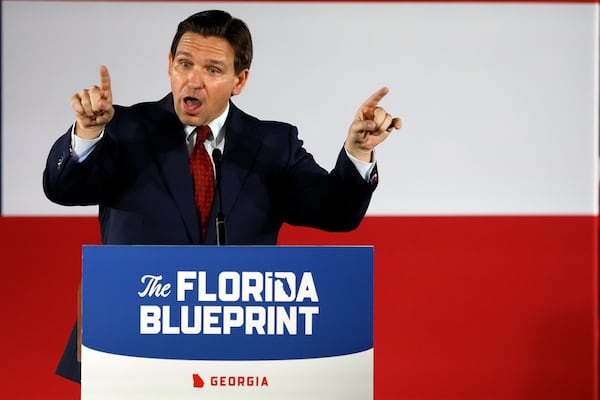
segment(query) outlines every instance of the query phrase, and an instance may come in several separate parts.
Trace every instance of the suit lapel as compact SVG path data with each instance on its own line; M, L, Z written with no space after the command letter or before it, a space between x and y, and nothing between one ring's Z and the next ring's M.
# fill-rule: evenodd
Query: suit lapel
M148 116L148 123L147 127L151 144L155 155L158 167L165 185L170 192L174 201L180 211L182 220L187 230L190 243L200 243L200 233L197 213L194 201L192 180L189 168L189 159L185 142L185 134L182 125L174 111L172 95L168 95L159 102L159 110L154 114Z
M226 138L223 159L223 179L222 184L224 193L223 204L224 212L230 212L237 200L245 181L250 173L254 168L255 163L258 152L262 144L262 141L257 132L258 126L255 121L247 117L238 109L232 103L229 119L227 125Z
M258 133L258 125L255 120L249 117L230 102L230 111L226 123L225 144L222 162L222 178L223 210L226 220L239 198L242 188L249 174L253 170L262 141ZM207 233L208 245L216 241L216 227L210 221L215 221L218 210L218 199L215 195Z
M200 232L197 213L194 201L192 179L190 174L184 129L174 111L172 96L168 95L158 103L159 107L156 113L147 117L150 142L163 180L179 209L191 243L200 243ZM225 144L222 163L222 179L223 209L226 219L239 199L240 193L249 173L253 170L257 155L262 143L258 130L258 123L230 103L230 111L226 123ZM216 231L214 222L218 211L218 198L215 197L207 229L207 237L204 244L216 244Z

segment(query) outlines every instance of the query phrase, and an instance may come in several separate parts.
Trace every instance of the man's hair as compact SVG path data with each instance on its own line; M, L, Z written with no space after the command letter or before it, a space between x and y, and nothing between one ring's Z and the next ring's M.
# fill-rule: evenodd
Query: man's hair
M235 74L239 74L243 69L249 69L252 60L253 52L252 40L250 32L247 26L242 20L232 17L229 13L219 10L209 10L197 13L180 22L172 42L171 49L171 56L175 57L176 50L180 40L183 35L188 32L196 33L205 36L212 36L223 38L228 41L233 48L235 56L234 63Z

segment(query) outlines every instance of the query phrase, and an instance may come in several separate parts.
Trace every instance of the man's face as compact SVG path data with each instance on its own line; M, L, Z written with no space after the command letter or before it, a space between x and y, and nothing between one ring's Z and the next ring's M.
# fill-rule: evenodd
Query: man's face
M187 31L181 38L174 57L169 53L169 73L174 102L174 106L176 113L183 124L195 126L205 125L215 119L224 111L231 96L241 93L248 76L248 69L236 74L234 68L234 50L227 40L212 36L204 36Z

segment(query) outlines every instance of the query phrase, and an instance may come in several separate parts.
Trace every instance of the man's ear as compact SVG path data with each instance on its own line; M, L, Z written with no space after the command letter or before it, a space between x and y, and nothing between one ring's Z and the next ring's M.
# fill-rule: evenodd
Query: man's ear
M168 72L169 78L171 75L173 61L173 57L171 53L172 52L169 52L168 57Z
M243 69L236 77L236 82L232 90L231 95L234 96L239 94L242 92L245 85L247 81L249 74L249 69Z

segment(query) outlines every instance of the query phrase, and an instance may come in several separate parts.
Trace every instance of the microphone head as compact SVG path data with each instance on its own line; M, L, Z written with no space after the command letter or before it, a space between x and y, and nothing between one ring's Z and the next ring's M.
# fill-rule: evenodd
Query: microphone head
M216 163L221 162L222 158L222 153L219 148L216 148L212 151L212 155L213 159Z

